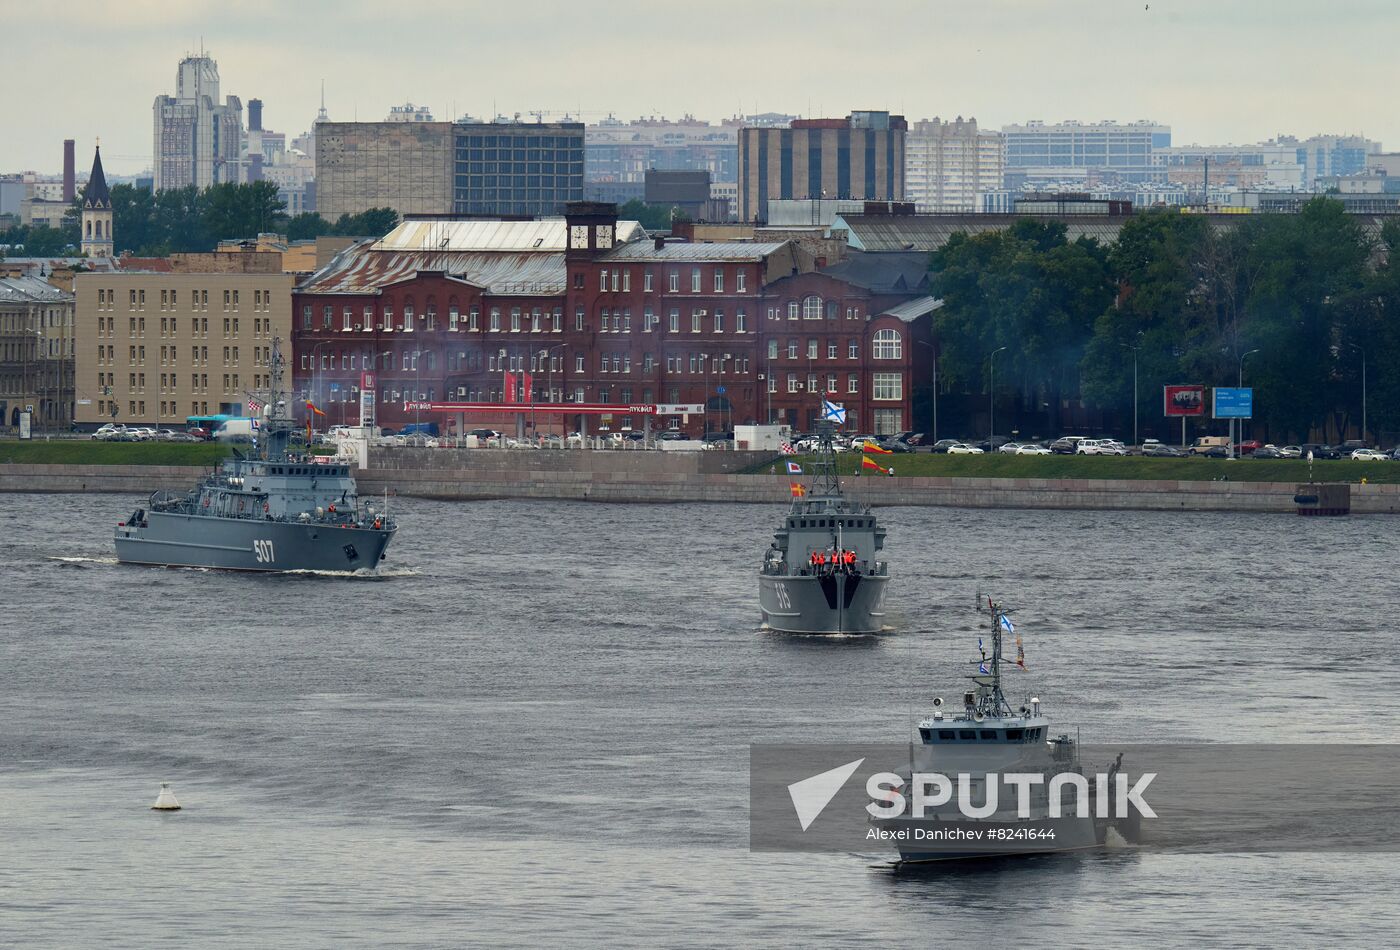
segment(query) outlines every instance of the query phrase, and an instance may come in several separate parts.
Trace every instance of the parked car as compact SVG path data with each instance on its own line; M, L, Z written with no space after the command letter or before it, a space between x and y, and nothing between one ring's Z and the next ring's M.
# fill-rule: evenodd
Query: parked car
M1144 444L1142 448L1142 455L1146 457L1167 458L1176 458L1189 457L1190 453L1184 449L1158 442Z
M1053 454L1050 448L1037 443L1026 443L1019 446L1016 450L1015 455L1049 455Z
M91 440L105 441L114 440L116 435L125 430L126 426L122 424L106 423L90 435Z
M1233 458L1229 445L1214 445L1206 447L1203 451L1196 453L1205 458L1218 459L1229 459Z
M1293 459L1300 458L1302 453L1300 447L1296 445L1288 445L1278 448L1281 458L1288 458Z
M657 441L687 441L691 438L687 433L675 430L668 430L657 433L656 438ZM807 445L808 440L804 440L796 444L799 450L810 451L815 448L815 444Z
M1271 444L1266 444L1254 450L1250 455L1251 458L1264 460L1275 459L1282 459L1284 456L1278 447Z
M998 447L997 452L1010 455L1016 454L1017 450L1021 447L1021 443L1015 442L1008 442Z
M1336 448L1327 445L1312 443L1307 443L1300 446L1300 456L1305 458L1311 453L1314 458L1320 460L1330 460L1339 459L1343 456Z
M898 434L893 437L893 441L898 441L908 446L914 447L923 445L925 440L925 436L923 432L910 431L906 431Z
M1010 437L993 435L989 439L978 442L977 447L981 448L985 452L997 451L1001 446L1011 441Z
M967 455L984 454L984 450L979 447L966 444L967 443L955 443L946 449L946 454L953 455Z
M930 450L935 453L947 453L951 446L963 444L959 440L953 439L942 439L935 442Z
M1076 454L1076 450L1077 444L1086 438L1082 436L1065 436L1051 442L1049 446L1050 451L1055 454Z
M1367 448L1361 448L1353 451L1350 456L1351 460L1366 461L1386 461L1391 458L1385 453L1375 449Z
M875 443L874 444L888 452L895 454L907 454L915 451L910 445L890 436Z
M1076 454L1085 455L1127 455L1126 447L1114 440L1104 439L1080 439L1076 445Z
M1248 440L1240 442L1236 447L1237 453L1241 457L1251 454L1261 448L1265 444L1257 440Z

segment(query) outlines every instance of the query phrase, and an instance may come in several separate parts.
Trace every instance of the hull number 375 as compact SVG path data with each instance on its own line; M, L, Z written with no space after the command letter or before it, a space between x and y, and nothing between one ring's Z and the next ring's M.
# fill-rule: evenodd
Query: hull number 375
M262 563L274 563L274 550L272 540L253 540L253 549L257 562Z

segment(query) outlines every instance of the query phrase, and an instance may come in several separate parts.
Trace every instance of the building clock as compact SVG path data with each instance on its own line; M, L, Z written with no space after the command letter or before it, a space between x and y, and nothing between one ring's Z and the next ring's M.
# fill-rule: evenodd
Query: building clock
M570 230L570 246L575 249L584 249L588 247L588 230L586 226L573 226Z
M611 248L613 244L613 227L610 225L599 225L596 230L596 246L600 248Z

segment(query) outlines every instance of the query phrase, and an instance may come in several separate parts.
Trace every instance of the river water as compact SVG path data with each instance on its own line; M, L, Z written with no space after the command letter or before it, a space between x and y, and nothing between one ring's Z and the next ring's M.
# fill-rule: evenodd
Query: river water
M111 561L111 528L138 499L95 495L0 495L10 529L0 551L0 829L0 946L894 945L942 945L992 939L1005 946L1379 946L1400 940L1400 855L1181 855L1122 852L995 862L913 876L892 876L875 856L758 854L747 851L748 743L902 741L931 696L955 691L976 638L975 592L988 588L1016 604L1030 672L1021 675L1058 724L1079 726L1086 741L1397 741L1394 519L1209 514L885 509L896 629L878 637L833 640L776 636L757 629L755 570L782 507L401 501L399 534L379 577L253 576L119 566ZM186 809L170 815L149 811L160 781L169 781Z

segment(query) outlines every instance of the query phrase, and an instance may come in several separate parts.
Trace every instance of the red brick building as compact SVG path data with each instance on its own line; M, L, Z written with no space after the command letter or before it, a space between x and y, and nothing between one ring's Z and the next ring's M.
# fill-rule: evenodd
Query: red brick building
M410 219L380 241L352 246L296 289L293 300L293 362L295 387L327 412L326 424L355 423L361 372L376 372L379 423L390 427L433 418L403 407L407 401L493 403L577 403L619 405L611 428L643 425L624 411L629 404L704 404L708 411L684 424L693 434L775 419L810 428L822 392L847 405L853 427L886 433L909 428L916 381L927 378L928 343L934 302L918 289L882 287L820 272L811 256L793 243L688 243L651 240L635 222L619 222L613 205L579 203L566 218L522 221ZM468 416L467 427L515 425L517 412L507 409ZM565 413L537 416L539 426L578 428L586 421ZM509 373L516 392L504 391Z

